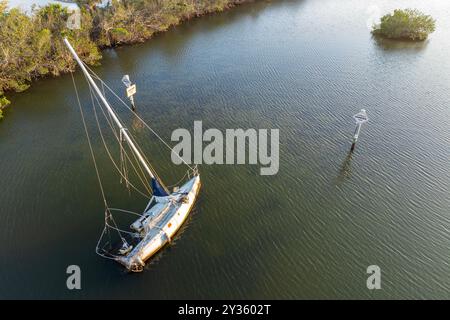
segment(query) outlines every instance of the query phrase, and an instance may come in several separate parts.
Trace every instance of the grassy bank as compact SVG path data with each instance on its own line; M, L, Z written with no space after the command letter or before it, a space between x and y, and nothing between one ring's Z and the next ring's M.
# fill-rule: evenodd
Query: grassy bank
M131 44L148 40L156 33L162 32L185 20L206 14L222 11L233 6L253 0L148 0L134 1L130 0L112 1L112 5L104 8L96 6L99 1L87 0L77 1L81 11L81 28L72 30L67 27L67 22L71 14L67 8L54 4L36 9L29 15L18 9L7 10L7 2L0 0L0 120L2 116L1 109L10 103L4 95L11 91L20 92L26 90L34 80L48 76L55 76L75 70L75 63L62 42L62 37L68 37L82 59L88 64L93 65L98 64L101 59L101 49L120 45Z

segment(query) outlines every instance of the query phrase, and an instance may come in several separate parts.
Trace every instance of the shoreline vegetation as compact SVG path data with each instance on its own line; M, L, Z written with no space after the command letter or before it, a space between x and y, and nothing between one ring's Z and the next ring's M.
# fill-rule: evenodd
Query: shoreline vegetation
M429 34L434 33L436 26L436 21L429 15L423 13L416 9L396 9L393 13L387 14L382 17L380 23L372 27L372 35L388 39L397 40L422 41L426 40Z
M88 65L98 65L102 58L101 49L144 42L156 34L162 32L167 31L170 27L175 26L186 20L204 15L222 11L243 3L251 2L255 0L145 0L141 1L123 0L112 0L109 6L99 7L100 0L80 0L76 1L80 9L80 28L73 30L68 28L67 21L72 14L69 9L58 4L49 4L43 7L34 8L30 15L17 8L7 9L7 1L0 0L0 120L3 116L1 110L11 103L4 94L8 92L21 92L29 88L32 82L43 77L54 76L74 71L76 66L75 62L66 49L62 41L63 37L68 37L81 59Z

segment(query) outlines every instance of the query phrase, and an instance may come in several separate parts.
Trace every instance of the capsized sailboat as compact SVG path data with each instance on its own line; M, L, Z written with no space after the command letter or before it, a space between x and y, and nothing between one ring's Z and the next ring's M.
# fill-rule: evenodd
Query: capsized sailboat
M152 195L148 204L140 215L127 210L115 209L109 207L106 200L94 156L82 110L80 104L80 108L91 151L105 204L105 226L96 248L96 252L103 257L117 261L130 271L137 272L142 271L146 262L163 247L168 244L186 220L196 201L201 185L200 176L196 167L190 169L187 174L188 180L179 187L175 187L173 192L169 192L162 182L129 132L124 126L92 76L101 81L81 60L67 39L63 39L65 44L85 75L91 91L99 105L109 116L109 124L115 126L118 132L121 154L125 149L122 143L126 144L139 165L144 169L145 173L150 179ZM114 220L113 213L124 213L137 214L138 218L130 226L130 231L120 229ZM115 247L104 238L112 231L117 231L122 246ZM153 131L142 119L138 117L149 129ZM106 84L101 82L103 89ZM121 171L122 177L127 178Z

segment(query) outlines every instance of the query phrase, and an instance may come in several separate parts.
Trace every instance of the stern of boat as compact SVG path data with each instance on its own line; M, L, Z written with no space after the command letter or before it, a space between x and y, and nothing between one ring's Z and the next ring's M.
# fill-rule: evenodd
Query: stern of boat
M201 186L200 174L196 174L195 176L191 176L189 180L166 198L176 199L181 204L175 209L175 213L171 219L164 225L158 227L158 232L152 235L148 234L141 241L132 251L125 255L120 257L116 257L116 261L123 265L129 272L141 272L145 266L145 262L149 259L168 243L170 243L172 238L187 218L191 211L197 199Z

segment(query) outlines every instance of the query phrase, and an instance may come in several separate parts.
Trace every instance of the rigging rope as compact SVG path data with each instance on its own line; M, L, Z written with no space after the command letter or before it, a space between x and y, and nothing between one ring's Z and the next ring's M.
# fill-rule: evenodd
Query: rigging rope
M88 142L90 150L91 155L93 160L96 173L100 188L105 207L106 210L108 207L106 198L101 180L96 161L89 135L84 115L82 109L80 100L77 87L72 72L71 75L75 90L78 104L81 115L84 128L85 132Z
M94 165L103 200L105 207L105 227L102 233L96 248L96 252L102 256L105 256L98 252L99 247L98 246L108 228L112 228L116 230L123 243L126 243L126 241L123 237L113 217L110 212L101 179L98 168L97 163L90 138L86 123L80 100L77 86L72 72L71 74L72 80L76 94L78 105L82 119L84 130L87 138L90 151ZM109 225L108 220L112 221L115 226L115 228Z
M130 133L129 135L130 139L131 139L140 153L145 163L151 170L156 179L158 180L161 186L165 189L167 193L170 193L168 189L163 182L153 167L143 151L140 146L135 139ZM140 162L137 158L136 153L132 152L133 157L136 162L138 167L141 172L142 176L141 176L135 171L139 178L144 177L142 178L147 182L142 184L147 188L151 183L148 181ZM106 86L115 96L117 96L97 75L93 76L100 81L103 89ZM96 94L94 93L95 98L106 118L106 116L101 103L99 102ZM137 118L142 122L144 121L138 117ZM116 113L116 117L120 119L120 118ZM161 141L165 142L158 136ZM110 123L110 125L114 131L113 127ZM130 110L134 113L131 109L127 108Z
M123 145L120 144L120 137L118 137L116 133L114 136L119 143L120 147L122 148L121 150L131 165L136 175L148 193L148 194L149 195L145 194L146 199L151 197L152 190L151 192L148 181L145 175L145 174L140 167L139 168L141 172L142 173L139 173L134 164ZM112 161L116 168L119 172L120 175L126 179L127 178L122 175L122 172L117 165L111 155L110 157L111 161ZM136 188L128 179L128 183L136 190L143 195L144 195L144 193ZM110 127L114 127L112 123L106 119ZM101 107L102 114L106 117L105 112ZM109 152L109 149L106 144L106 142L104 142L105 147ZM135 162L136 160L138 167L139 163L135 157ZM133 151L132 154L134 155ZM111 154L110 151L109 154Z
M146 198L150 198L150 195L146 194L140 190L129 181L127 165L127 159L133 168L136 174L146 189L151 193L147 177L142 168L134 152L132 152L134 159L139 167L140 174L130 158L122 143L123 139L121 129L118 135L112 122L111 113L108 118L89 81L88 82L91 95L91 99L96 121L102 141L109 157L118 171L121 177L125 182L128 190L130 186ZM105 208L105 225L96 246L96 253L101 256L108 259L117 259L118 256L109 252L104 249L107 244L111 245L111 235L110 230L116 230L124 245L129 245L121 233L133 236L139 236L138 234L120 229L112 215L111 210L108 205L97 163L94 153L80 99L78 91L73 74L71 72L72 81L75 89L78 105L81 115L85 132L88 142L103 200ZM111 128L114 136L119 141L120 151L120 169L114 160L106 144L97 114L95 101L96 101L105 117L106 121ZM173 152L172 147L160 136L126 103L88 66L83 63L86 68L91 74L95 78L100 81L102 87L103 95L106 96L105 91L105 87L150 131L173 153L187 166L195 173L197 168L191 166L179 155ZM145 164L149 166L152 172L166 190L168 192L167 187L163 185L161 179L157 176L155 171L137 143L136 144L137 148L142 154ZM110 240L101 247L102 240L107 233ZM130 135L130 139L135 142L134 136ZM185 175L177 184L181 182L186 176ZM118 211L129 212L123 210ZM139 216L139 214L133 213Z
M133 142L143 158L145 163L151 170L153 174L165 190L169 193L167 188L162 181L158 175L143 151L135 139L133 135L129 134L129 137ZM139 169L142 175L139 175L134 166L135 172L138 176L141 181L144 185L147 190L151 193L151 191L147 188L150 184L140 162L137 158L136 153L132 152L133 157L136 162ZM90 93L93 94L106 119L106 116L102 104L98 100L96 93ZM110 126L115 133L114 127L111 123L112 121L108 121L110 122ZM100 79L102 84L102 88L104 88L104 82ZM128 159L132 165L133 165L131 160L128 156ZM116 117L120 119L120 118L116 113ZM111 115L108 113L110 116L110 120L111 120ZM98 76L95 77L99 80ZM119 144L122 142L119 140ZM141 180L145 180L145 184L143 181ZM92 87L91 90L92 92ZM117 140L117 135L116 138Z
M141 172L142 176L137 172L130 158L127 157L136 173L147 190L151 193L151 191L147 188L150 184L145 173L141 166L141 164L134 152L132 152L133 157L136 162L138 167ZM136 147L139 151L144 160L146 165L150 168L155 177L159 180L160 184L165 187L163 183L150 163L144 152L131 134L129 134L130 139L132 140ZM94 92L93 95L95 98L102 111L102 112L110 126L113 132L115 132L114 127L112 124L112 120L108 121L108 119L102 106L98 99L97 95ZM116 133L115 135L116 139L121 143ZM116 117L120 119L120 118L116 113ZM145 180L145 184L143 181L141 180Z
M146 189L148 195L139 189L129 180L127 176L124 176L122 172L119 167L114 160L104 138L98 118L97 113L93 99L95 99L100 106L100 108L106 120L113 132L113 134L117 141L119 142L121 149L128 160L131 161L131 160L120 142L120 138L118 137L113 125L108 119L98 99L95 95L90 85L89 86L91 93L91 98L93 103L93 107L94 113L96 120L98 129L103 143L109 157L114 166L121 176L121 178L125 179L127 183L135 190L140 194L149 200L151 197L151 191L149 188L147 183L145 183L140 175L137 171L132 162L130 162L136 174Z
M136 116L138 120L142 122L142 124L156 136L171 152L173 152L173 148L161 137L131 108L130 108L128 104L123 101L102 79L86 64L83 61L83 64L89 71L93 77L100 81L101 85L105 87L129 110ZM185 160L176 153L174 153L182 162L192 170L194 170L194 168L188 164Z

